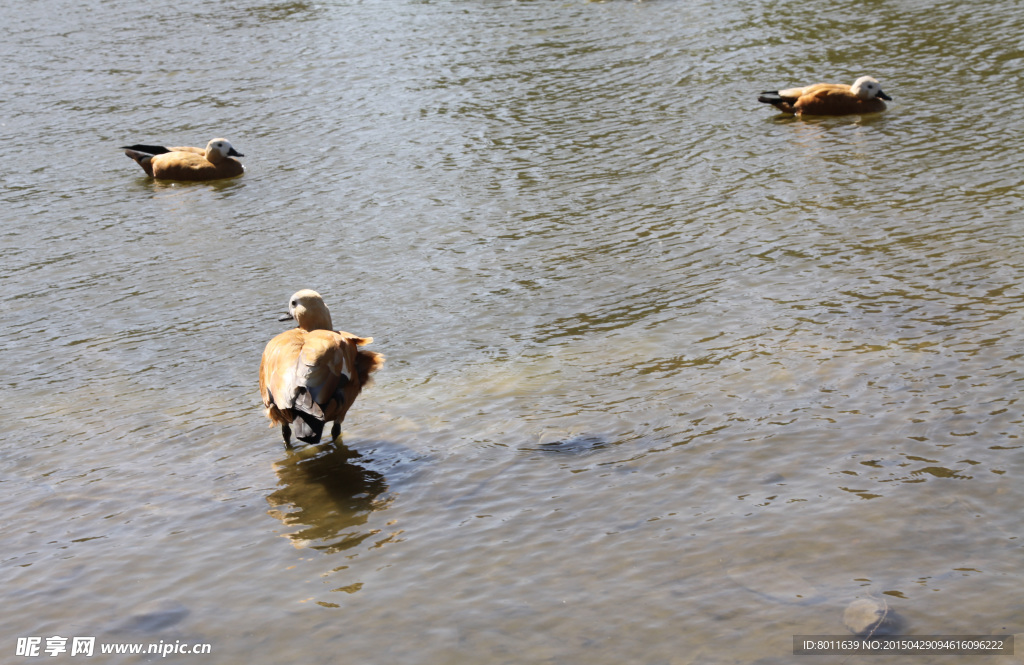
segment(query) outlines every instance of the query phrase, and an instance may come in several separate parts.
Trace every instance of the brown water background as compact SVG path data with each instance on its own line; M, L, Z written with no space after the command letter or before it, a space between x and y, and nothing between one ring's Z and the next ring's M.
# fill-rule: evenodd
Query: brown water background
M843 634L842 611L855 598L883 598L912 634L1024 633L1022 394L1024 235L1021 158L1024 153L1024 14L1019 3L849 2L490 0L327 2L220 1L159 3L41 0L0 8L1 421L0 488L8 513L0 528L0 655L13 658L17 637L95 635L99 642L209 642L212 656L125 657L112 663L648 664L837 662L840 658L793 657L793 634ZM340 329L372 337L389 362L344 422L344 445L287 452L263 418L255 377L261 353L290 294L302 287L322 292ZM824 80L845 82L872 73L895 100L884 116L802 120L781 117L755 101L758 91ZM116 148L129 143L201 144L223 135L246 155L243 178L211 184L153 183ZM914 663L970 663L977 657L915 657Z

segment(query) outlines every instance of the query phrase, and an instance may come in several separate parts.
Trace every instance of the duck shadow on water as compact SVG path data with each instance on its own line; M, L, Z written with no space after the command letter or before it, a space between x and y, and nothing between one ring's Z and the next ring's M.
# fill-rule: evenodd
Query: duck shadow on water
M389 491L389 484L383 473L375 469L384 461L384 466L398 466L380 458L396 457L408 459L405 448L382 442L360 443L360 447L370 448L372 452L364 454L350 448L342 442L307 446L287 451L287 456L273 464L279 480L279 488L267 496L270 514L291 530L285 534L296 548L309 548L331 553L351 549L379 531L364 527L373 512L387 509L393 498Z
M139 191L147 191L155 195L160 194L173 195L199 191L226 192L230 193L234 190L244 188L246 184L241 177L207 181L178 181L154 179L143 175L136 178L132 185Z

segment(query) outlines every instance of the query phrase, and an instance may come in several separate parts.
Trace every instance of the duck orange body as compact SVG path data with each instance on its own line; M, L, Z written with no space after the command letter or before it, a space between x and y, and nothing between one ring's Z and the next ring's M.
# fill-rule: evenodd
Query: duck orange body
M149 176L159 179L183 181L208 181L235 177L244 174L244 167L235 157L244 157L225 139L212 139L205 149L196 147L170 147L143 145L124 146L125 154L138 163Z
M289 304L289 313L281 320L296 319L298 327L275 336L267 345L263 353L260 369L260 391L271 426L280 425L285 444L289 445L293 429L297 439L307 443L319 443L326 422L334 421L331 432L332 440L340 436L340 424L362 389L369 381L369 375L383 365L384 357L380 354L358 348L372 343L372 338L363 338L344 332L333 330L329 311L318 293L310 290L302 290L293 295Z
M770 104L785 113L799 115L839 115L877 113L886 110L885 100L892 99L882 91L879 81L869 76L862 76L852 85L822 83L804 87L762 92L757 101Z

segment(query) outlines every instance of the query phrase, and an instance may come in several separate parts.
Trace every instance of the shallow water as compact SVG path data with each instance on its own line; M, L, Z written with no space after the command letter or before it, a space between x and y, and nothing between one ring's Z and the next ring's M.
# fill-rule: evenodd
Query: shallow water
M2 177L3 418L0 479L9 513L2 528L4 585L0 650L11 655L20 636L97 636L97 643L210 643L212 656L133 656L108 662L613 663L791 663L793 634L843 634L842 610L856 598L883 598L913 635L1024 632L1020 538L1024 237L1020 173L1024 20L1015 4L674 2L582 2L77 3L45 0L0 9L4 155ZM343 445L286 451L263 417L255 377L260 355L290 294L302 287L321 291L341 329L372 337L389 362L347 416ZM884 116L802 120L782 117L755 101L758 91L822 80L849 82L870 72L895 99ZM152 182L115 148L130 143L200 144L224 135L246 156L244 177L207 185ZM914 662L973 662L971 655Z

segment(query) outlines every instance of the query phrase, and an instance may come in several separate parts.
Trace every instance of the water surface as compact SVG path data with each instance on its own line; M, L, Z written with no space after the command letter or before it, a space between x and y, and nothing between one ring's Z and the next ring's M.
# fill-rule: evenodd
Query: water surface
M77 3L45 0L0 10L4 150L0 364L5 388L0 483L4 490L2 651L13 654L18 637L93 635L100 642L209 642L213 656L129 657L113 662L606 663L789 663L794 634L843 634L842 610L856 598L883 598L914 635L1024 632L1020 537L1024 239L1020 173L1024 20L1015 4L850 3L494 1ZM371 337L389 361L346 419L343 444L286 451L263 417L255 377L263 344L282 329L276 316L300 287L322 292L340 328ZM224 135L246 156L244 177L206 185L153 182L115 148L129 143L199 144ZM824 80L847 82L870 72L895 100L884 115L813 120L782 117L755 101L758 91ZM968 656L919 662L973 662Z

